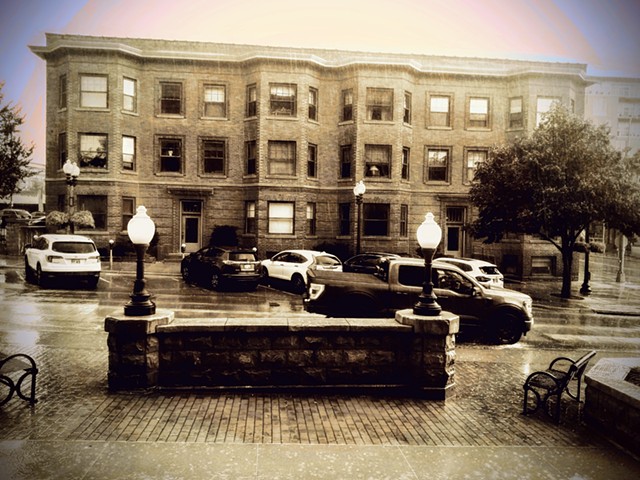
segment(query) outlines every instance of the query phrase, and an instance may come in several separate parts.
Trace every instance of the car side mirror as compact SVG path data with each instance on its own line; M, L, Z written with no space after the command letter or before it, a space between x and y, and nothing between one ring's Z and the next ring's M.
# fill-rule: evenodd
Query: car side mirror
M480 296L481 292L481 290L477 287L475 285L472 289L472 296Z

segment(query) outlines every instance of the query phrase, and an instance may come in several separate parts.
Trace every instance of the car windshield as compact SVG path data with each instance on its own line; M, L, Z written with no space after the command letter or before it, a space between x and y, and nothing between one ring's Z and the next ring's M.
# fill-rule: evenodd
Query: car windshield
M326 256L317 256L316 255L315 260L318 265L327 266L333 266L338 265L340 264L339 260L336 259L332 257Z
M93 243L85 242L60 241L58 242L54 242L52 246L52 250L59 253L91 253L95 251L95 247Z
M255 256L253 253L245 252L233 252L229 253L229 260L233 261L244 262L252 262L256 261Z

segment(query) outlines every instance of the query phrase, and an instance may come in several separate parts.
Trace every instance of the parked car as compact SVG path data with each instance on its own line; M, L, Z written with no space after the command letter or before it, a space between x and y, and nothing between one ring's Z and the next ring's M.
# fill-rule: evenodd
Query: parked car
M393 316L397 310L413 308L423 290L425 270L424 260L401 257L384 262L379 272L374 275L351 273L339 273L309 270L309 289L304 301L305 309L310 312L339 317L368 317ZM531 297L521 292L495 287L488 289L479 284L474 278L451 264L436 259L432 265L433 291L441 308L459 316L461 333L475 328L494 342L500 344L514 344L531 329L534 323Z
M438 257L437 261L449 263L456 266L475 278L479 283L486 287L490 287L494 286L502 288L504 287L504 277L496 265L482 260L466 258L442 257Z
M331 254L324 252L312 250L294 250L280 251L270 259L262 260L262 277L267 282L270 278L282 280L289 282L293 290L297 293L302 293L306 290L307 280L307 268L322 270L342 271L342 264L339 258Z
M203 284L212 289L217 290L234 285L247 287L252 290L257 288L261 274L261 263L257 260L255 249L212 247L203 248L184 257L181 263L181 274L186 282Z
M96 288L99 280L101 269L100 256L94 243L90 238L80 235L54 234L44 234L35 237L32 243L26 245L24 257L25 265L25 274L27 281L43 286L47 285L54 280L76 278L87 281L91 288Z
M31 219L31 214L27 210L21 209L11 208L7 208L0 211L0 222L4 226L7 220L23 221L27 221Z
M396 254L372 252L373 253L364 253L353 256L343 262L343 272L366 273L376 273L382 260L393 258L399 258L400 256Z
M46 224L46 213L44 212L39 211L31 213L31 217L29 221L29 225L32 226L45 226Z

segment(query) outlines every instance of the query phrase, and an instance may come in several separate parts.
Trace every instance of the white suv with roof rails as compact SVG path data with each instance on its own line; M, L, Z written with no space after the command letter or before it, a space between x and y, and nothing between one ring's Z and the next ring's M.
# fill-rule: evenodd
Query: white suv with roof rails
M96 288L99 280L101 269L100 256L94 243L90 238L79 235L57 234L44 234L39 236L35 236L32 243L25 246L25 275L27 281L42 286L50 284L52 280L71 277L86 280L91 288Z
M445 257L440 257L436 259L441 262L445 262L456 266L476 279L483 287L495 287L504 288L504 277L495 264L481 260L467 258Z

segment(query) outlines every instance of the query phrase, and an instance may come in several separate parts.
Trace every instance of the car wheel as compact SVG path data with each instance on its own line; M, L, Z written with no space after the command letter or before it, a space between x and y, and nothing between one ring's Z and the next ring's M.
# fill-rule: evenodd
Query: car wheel
M215 290L219 290L221 286L221 279L218 271L213 271L210 277L209 281L209 285L211 289Z
M33 270L28 263L28 261L25 257L25 280L29 283L33 283L34 281L34 274Z
M298 274L294 274L291 279L291 286L294 292L299 294L303 293L306 289L306 285L304 280L302 276Z
M499 317L494 325L492 334L494 342L501 345L514 344L518 342L522 335L522 323L519 317L510 313L499 315Z
M181 274L184 280L189 283L191 282L191 274L190 269L188 264L184 264L182 265L181 266Z
M262 267L261 274L261 282L265 285L269 285L270 281L269 273L267 268L266 267Z
M40 264L38 264L36 268L35 277L35 284L39 286L45 286L45 281L43 273Z
M345 316L355 318L372 318L380 315L380 309L378 303L370 297L359 294L355 294L347 297L340 307L344 307L343 313Z

